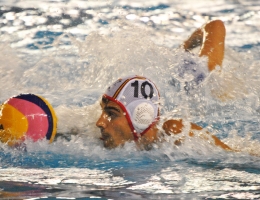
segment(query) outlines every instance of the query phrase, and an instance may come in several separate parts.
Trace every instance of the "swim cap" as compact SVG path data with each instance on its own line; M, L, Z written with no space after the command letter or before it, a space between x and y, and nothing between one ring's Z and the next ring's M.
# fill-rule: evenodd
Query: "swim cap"
M125 113L130 127L136 139L137 138L145 133L157 120L159 116L159 94L158 90L153 82L148 79L144 77L138 76L129 76L124 78L119 79L110 86L105 92L104 97L118 104Z

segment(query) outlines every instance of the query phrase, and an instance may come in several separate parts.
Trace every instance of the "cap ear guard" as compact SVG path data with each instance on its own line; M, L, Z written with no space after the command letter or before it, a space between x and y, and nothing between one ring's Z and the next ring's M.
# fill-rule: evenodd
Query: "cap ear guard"
M135 101L129 104L126 108L130 116L133 126L137 133L141 133L146 129L157 119L158 115L158 108L152 103L146 100L137 100L139 101Z

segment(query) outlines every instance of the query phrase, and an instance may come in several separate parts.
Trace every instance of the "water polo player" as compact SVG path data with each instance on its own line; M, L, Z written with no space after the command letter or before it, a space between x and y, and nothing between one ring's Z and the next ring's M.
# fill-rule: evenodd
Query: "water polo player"
M102 98L101 103L102 113L96 124L101 130L101 138L103 141L104 147L109 148L114 148L122 145L126 142L135 141L140 148L150 149L152 143L158 142L161 135L157 127L157 123L159 119L159 93L154 83L145 77L137 76L130 76L119 79L108 88ZM167 135L174 134L179 134L184 130L185 126L181 119L164 121L162 128ZM230 150L230 148L216 137L206 132L203 138L208 139L216 145L228 150ZM189 125L190 129L189 136L194 136L195 131L200 131L203 129L195 124L191 123ZM174 144L180 144L182 140L176 140Z
M96 125L101 128L102 137L105 146L109 148L117 147L127 141L135 140L143 144L150 144L159 139L157 135L158 131L155 125L159 116L159 106L158 108L159 94L155 85L149 80L143 77L134 76L123 79L117 82L108 89L102 100L101 105L103 112ZM11 98L1 106L0 127L0 141L7 143L12 146L22 141L26 138L30 138L34 141L45 138L53 142L56 132L56 117L51 105L44 106L47 101L40 98L35 95L24 94L14 98ZM219 20L215 20L208 23L201 28L196 30L186 42L182 45L185 50L189 51L197 46L201 46L199 56L208 56L208 67L209 71L214 70L216 66L221 66L224 55L224 50L225 28L223 22ZM167 134L176 134L182 132L183 125L181 120L171 120L164 123L163 128ZM201 128L191 123L191 129L199 130ZM217 138L215 143L222 144ZM125 81L128 81L123 85L120 84ZM227 147L223 145L224 148L229 148Z
M145 77L135 76L120 79L108 88L104 95L103 95L101 103L102 113L96 124L100 129L104 146L108 148L113 148L122 145L127 141L131 141L135 140L138 144L142 144L146 149L151 144L158 140L158 129L155 127L159 118L159 108L158 104L159 100L159 93L155 85ZM217 65L221 67L224 56L225 41L225 28L223 22L219 20L214 20L206 24L201 28L197 29L183 44L182 46L187 52L198 46L201 46L199 53L199 56L207 56L208 60L208 70L210 71L214 70ZM162 127L166 134L180 134L184 128L183 120L176 120L172 119L164 122ZM215 144L225 149L231 149L222 142L216 137L212 135L210 137ZM193 136L195 131L203 129L195 124L190 123L190 129L189 136ZM181 142L179 140L175 142L177 144Z

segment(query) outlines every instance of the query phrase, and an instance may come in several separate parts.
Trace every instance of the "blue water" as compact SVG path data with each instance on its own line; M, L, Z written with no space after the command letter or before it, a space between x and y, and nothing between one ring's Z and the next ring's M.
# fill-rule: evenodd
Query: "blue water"
M166 1L162 0L142 1L81 1L77 0L59 1L25 1L1 1L0 20L0 67L0 101L3 102L11 96L23 93L35 93L43 96L53 105L58 117L58 130L59 136L51 145L46 141L32 142L26 140L26 149L12 149L0 143L0 198L11 199L260 199L260 103L259 98L260 90L259 51L260 3L256 1L205 1ZM239 152L227 152L217 148L198 138L190 138L181 146L176 147L173 143L176 138L169 138L163 143L154 146L151 151L138 151L133 143L128 143L122 148L111 150L104 149L99 138L100 134L95 125L100 113L99 99L106 87L118 78L130 74L144 75L154 80L160 91L162 98L162 118L180 117L185 121L199 124ZM209 74L205 73L206 59L185 53L178 48L185 39L197 28L212 19L222 19L226 27L226 49L223 69ZM195 64L197 68L207 75L205 80L199 85L189 90L185 90L185 82L192 83L194 76L188 72L183 76L179 76L184 60Z

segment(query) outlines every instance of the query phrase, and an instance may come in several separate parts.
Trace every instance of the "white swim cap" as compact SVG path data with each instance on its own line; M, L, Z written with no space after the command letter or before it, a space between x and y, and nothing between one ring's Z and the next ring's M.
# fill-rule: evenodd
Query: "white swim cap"
M144 77L138 76L130 76L119 79L108 88L105 93L104 97L118 104L125 113L130 127L135 137L137 138L145 133L157 120L159 116L159 98L160 98L158 90L153 82L148 79Z

